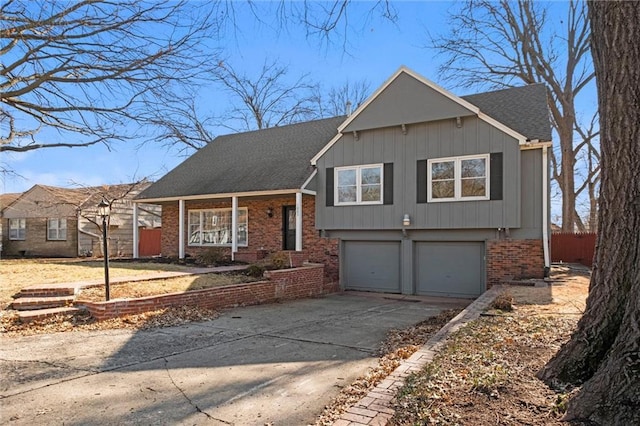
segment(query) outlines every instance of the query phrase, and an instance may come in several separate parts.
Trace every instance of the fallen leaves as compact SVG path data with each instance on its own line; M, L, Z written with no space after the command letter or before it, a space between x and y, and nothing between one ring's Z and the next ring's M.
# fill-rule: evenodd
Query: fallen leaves
M135 281L120 283L112 283L110 286L110 295L111 299L118 299L137 298L156 295L197 290L234 284L253 282L259 280L241 273L207 273L173 278L159 279L143 281ZM104 301L104 286L81 289L78 300L97 301Z
M0 333L10 337L73 331L90 331L112 329L146 329L179 325L189 322L210 320L219 316L218 312L214 310L188 306L181 306L152 311L140 314L120 317L102 321L97 321L87 313L61 314L41 320L27 323L21 323L16 312L6 311L0 311Z
M315 426L328 426L333 424L345 410L364 397L367 393L381 382L399 366L403 360L407 359L421 347L434 334L451 320L460 311L456 310L447 310L437 316L431 317L413 326L403 329L394 329L390 331L378 351L379 358L378 365L349 385L343 387L339 394L327 405L315 422Z
M588 276L564 274L560 283L546 288L523 287L510 289L511 294L487 315L482 316L450 336L443 348L421 373L410 376L395 400L395 415L390 424L396 425L480 425L489 424L512 425L566 425L560 419L565 409L567 394L556 392L537 379L535 374L570 336L579 318L579 313L588 292ZM514 310L510 313L504 313L505 309L513 296Z

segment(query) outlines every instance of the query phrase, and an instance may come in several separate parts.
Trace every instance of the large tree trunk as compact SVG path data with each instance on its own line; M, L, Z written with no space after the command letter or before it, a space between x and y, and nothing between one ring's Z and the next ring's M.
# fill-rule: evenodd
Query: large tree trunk
M592 47L598 90L601 136L602 164L597 247L586 310L573 336L539 374L540 378L550 383L556 380L582 386L577 395L569 402L566 419L586 419L603 424L640 424L640 42L640 2L589 2L592 36Z
M576 205L575 188L575 175L574 171L575 163L575 155L573 147L573 134L574 120L569 116L565 114L563 125L558 127L559 136L562 155L561 160L561 170L560 179L558 182L562 195L562 231L567 232L574 232L576 223L575 209Z

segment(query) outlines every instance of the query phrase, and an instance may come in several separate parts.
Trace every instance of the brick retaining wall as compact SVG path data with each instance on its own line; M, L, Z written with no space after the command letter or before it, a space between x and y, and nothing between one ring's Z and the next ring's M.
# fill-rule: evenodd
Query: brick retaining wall
M99 302L93 302L78 300L73 304L85 307L96 320L103 320L126 315L137 314L170 307L185 305L216 309L245 306L311 297L315 297L337 291L337 286L326 285L324 281L324 265L313 264L298 268L268 271L264 275L267 280L258 282L231 285L220 287L132 299L121 299Z

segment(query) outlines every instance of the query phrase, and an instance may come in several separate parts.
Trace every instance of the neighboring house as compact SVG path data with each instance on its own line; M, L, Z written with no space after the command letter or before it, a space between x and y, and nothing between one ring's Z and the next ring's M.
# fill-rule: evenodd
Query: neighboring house
M452 94L403 66L349 117L341 117L219 137L140 194L136 202L159 203L163 206L163 252L183 257L209 247L229 247L236 256L285 249L298 251L311 261L329 264L328 279L339 279L341 288L408 294L476 297L493 284L512 279L543 277L549 265L548 249L549 199L548 161L551 133L545 86L534 85L461 97ZM234 229L232 212L238 212Z
M41 185L35 185L12 202L2 211L3 238L2 255L9 256L67 257L102 255L101 218L97 217L97 205L103 196L112 203L108 234L110 256L131 256L133 252L133 211L131 199L151 183L145 182L140 184L106 185L102 186L72 189ZM152 228L159 227L161 222L161 212L158 205L140 206L138 213L138 228Z
M3 212L7 206L14 202L22 193L6 193L4 194L0 194L0 219L3 217ZM2 244L4 232L3 229L3 220L0 220L0 254L2 253Z

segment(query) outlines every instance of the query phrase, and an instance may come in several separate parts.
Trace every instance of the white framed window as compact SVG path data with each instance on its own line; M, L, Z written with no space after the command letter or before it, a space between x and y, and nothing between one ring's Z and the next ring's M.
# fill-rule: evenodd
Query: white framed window
M489 200L489 154L478 155L431 159L427 161L428 176L427 193L429 202Z
M26 219L22 218L17 219L9 219L9 240L25 240L26 234Z
M374 204L383 204L383 164L373 164L371 165L364 165L335 168L335 192L334 196L336 201L334 205Z
M191 246L230 246L232 243L232 221L231 208L223 208L224 209L189 210L188 217L188 227L189 235L188 244ZM238 208L237 227L237 242L239 246L248 246L248 208Z
M67 240L66 234L67 228L67 220L63 218L56 218L52 219L48 219L47 224L47 240Z

